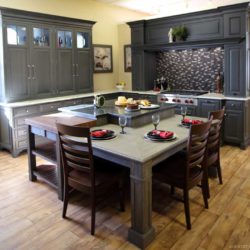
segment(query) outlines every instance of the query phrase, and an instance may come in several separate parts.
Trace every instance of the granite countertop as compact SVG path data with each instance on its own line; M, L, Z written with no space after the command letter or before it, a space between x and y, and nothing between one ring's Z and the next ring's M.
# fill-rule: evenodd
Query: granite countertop
M183 148L186 144L188 136L189 129L179 126L180 122L182 118L180 115L174 115L173 117L161 120L157 129L172 131L176 134L176 140L163 142L157 142L144 139L144 134L154 129L152 124L148 124L141 127L135 128L126 127L125 130L126 134L120 134L121 129L118 125L112 124L107 124L100 126L92 128L93 129L109 129L114 131L117 136L116 138L109 140L93 140L92 143L94 149L103 150L127 159L132 159L139 162L146 162L152 159L153 165L157 162L158 156L164 154L166 157L174 151L178 149L177 146L178 145Z
M55 97L41 99L37 99L24 101L17 102L7 103L0 102L0 106L12 108L17 107L28 106L40 104L57 102L58 101L64 101L82 98L93 97L93 99L95 95L100 95L116 93L122 92L115 89L110 89L108 90L98 91L87 93L81 94L77 94L65 96ZM135 91L127 90L123 90L121 91L125 93L129 93L148 94L156 95L160 92L150 91Z
M40 104L50 103L62 101L72 100L82 98L93 97L96 95L101 95L108 94L117 93L121 92L115 89L108 89L110 90L97 91L89 93L81 94L77 94L65 96L47 98L23 101L10 103L0 103L0 106L8 108L13 108L26 106L30 106ZM198 96L195 97L199 98L225 100L237 100L241 101L250 100L250 97L226 97L222 94L213 93L209 93L204 95ZM156 95L160 93L152 90L146 91L139 91L123 90L121 91L125 93L136 93L141 94Z
M120 115L124 115L130 118L133 118L143 116L146 114L152 113L163 110L171 109L175 106L174 105L164 104L159 105L159 108L155 109L140 109L137 111L129 111L125 109L127 108L116 106L115 105L115 100L110 100L106 101L104 106L100 108L98 108L93 105L85 104L73 106L59 108L58 110L64 112L70 113L79 116L92 119L98 118L98 117L107 115L111 115L115 117L119 117Z

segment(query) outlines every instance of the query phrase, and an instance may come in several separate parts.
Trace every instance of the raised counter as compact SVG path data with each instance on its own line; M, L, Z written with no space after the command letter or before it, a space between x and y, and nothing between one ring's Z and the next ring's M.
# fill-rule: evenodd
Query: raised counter
M86 104L67 107L63 107L58 109L60 111L69 113L78 116L90 119L97 119L97 125L101 125L109 123L118 124L118 120L119 116L124 115L127 117L127 126L132 127L138 127L147 124L151 122L151 117L153 113L158 112L160 115L161 119L170 117L175 114L175 105L161 104L159 108L155 109L151 109L145 110L146 109L141 109L137 111L128 111L123 107L114 106L115 100L106 101L104 107L98 108L93 105Z

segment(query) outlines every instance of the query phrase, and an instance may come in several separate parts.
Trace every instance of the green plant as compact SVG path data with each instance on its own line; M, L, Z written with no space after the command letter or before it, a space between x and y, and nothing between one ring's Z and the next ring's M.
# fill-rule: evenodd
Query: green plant
M184 26L176 26L178 27L174 27L172 33L172 34L175 38L175 40L184 40L186 39L188 35L188 31L186 27Z
M116 85L117 86L126 86L126 83L123 81L119 81L121 82L117 82Z

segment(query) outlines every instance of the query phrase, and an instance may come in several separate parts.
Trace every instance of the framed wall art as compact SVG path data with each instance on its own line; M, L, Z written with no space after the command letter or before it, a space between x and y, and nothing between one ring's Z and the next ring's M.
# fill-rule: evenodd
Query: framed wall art
M108 73L113 72L112 52L112 45L93 45L94 67L94 73Z
M132 61L131 50L131 46L129 45L124 45L124 71L127 72L131 72L132 68Z

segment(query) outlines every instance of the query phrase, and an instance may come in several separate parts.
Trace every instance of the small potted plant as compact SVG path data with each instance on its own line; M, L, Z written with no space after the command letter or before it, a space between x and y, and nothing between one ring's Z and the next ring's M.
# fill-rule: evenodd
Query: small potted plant
M116 83L116 87L119 91L123 90L126 85L127 84L123 81L118 82Z
M176 42L181 41L185 41L188 36L188 31L186 27L184 26L176 26L178 27L174 27L172 30L172 34L174 38L174 39Z

